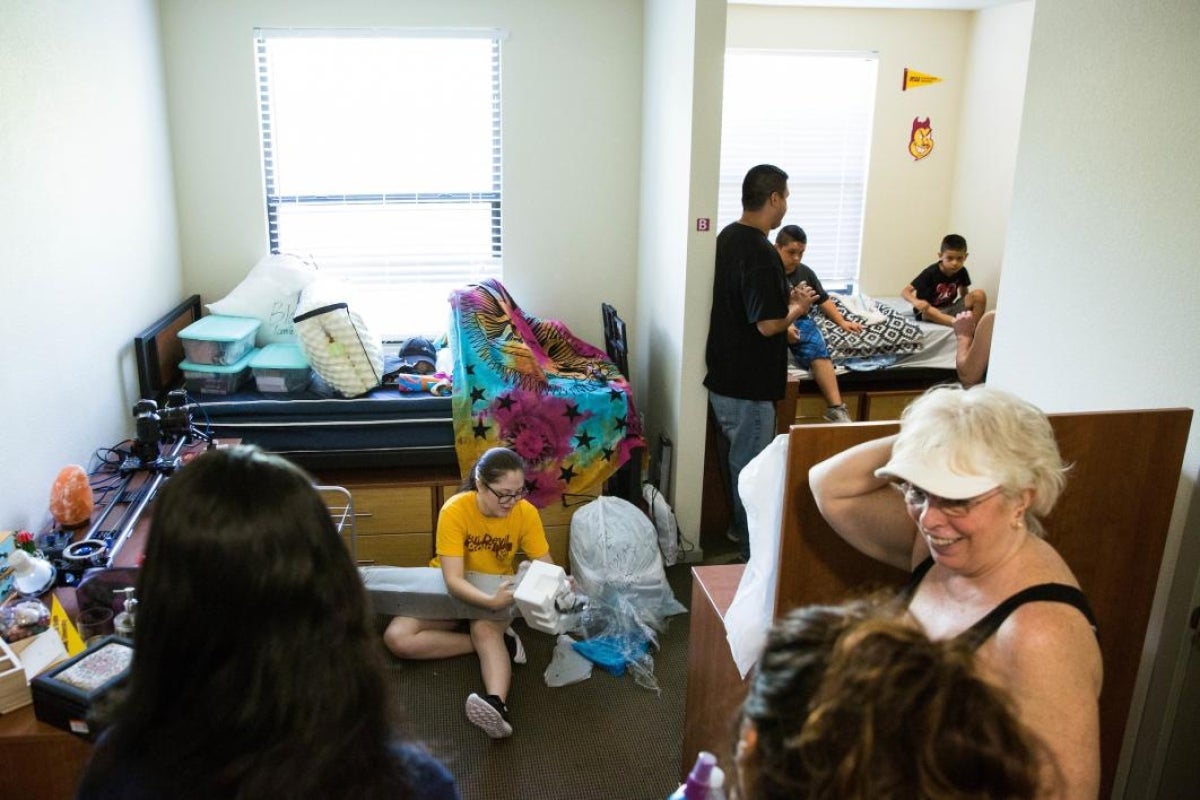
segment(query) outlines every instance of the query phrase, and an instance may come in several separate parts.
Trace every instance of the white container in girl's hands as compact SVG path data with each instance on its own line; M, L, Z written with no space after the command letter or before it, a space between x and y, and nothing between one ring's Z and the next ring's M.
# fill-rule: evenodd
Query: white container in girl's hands
M561 615L555 604L556 597L567 588L566 571L560 566L537 560L529 561L524 574L514 593L514 600L527 624L534 629L553 635L563 632L559 629Z

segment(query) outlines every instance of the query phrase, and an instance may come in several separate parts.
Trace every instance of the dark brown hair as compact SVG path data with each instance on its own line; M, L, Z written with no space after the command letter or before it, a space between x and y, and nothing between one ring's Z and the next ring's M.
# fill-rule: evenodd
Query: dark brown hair
M873 601L860 601L844 606L816 606L794 610L779 621L771 633L743 709L743 719L757 727L756 747L746 763L744 782L748 800L778 800L801 797L811 800L896 800L912 798L991 800L1034 797L1037 793L1039 757L1042 751L1011 712L1007 697L976 674L972 653L954 642L935 642Z

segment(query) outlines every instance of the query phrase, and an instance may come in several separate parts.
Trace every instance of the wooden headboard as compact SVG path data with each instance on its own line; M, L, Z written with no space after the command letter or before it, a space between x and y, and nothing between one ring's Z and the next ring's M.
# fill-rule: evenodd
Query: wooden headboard
M1071 566L1098 617L1105 675L1100 703L1102 778L1101 797L1110 797L1123 739L1181 469L1192 412L1188 409L1061 414L1049 415L1063 456L1072 465L1063 495L1046 521L1047 539ZM838 602L868 585L900 585L907 575L872 560L850 547L832 530L818 512L807 481L811 466L856 444L897 432L897 422L791 427L775 616L801 605Z
M183 377L178 365L185 355L178 335L179 331L201 318L201 300L197 293L186 299L135 337L134 350L138 371L140 398L162 401L169 390L183 386Z

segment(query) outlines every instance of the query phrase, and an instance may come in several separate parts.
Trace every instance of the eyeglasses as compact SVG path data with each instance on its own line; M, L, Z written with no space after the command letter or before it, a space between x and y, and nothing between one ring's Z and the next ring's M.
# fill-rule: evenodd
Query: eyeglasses
M975 497L963 499L948 499L929 493L922 489L906 482L892 484L903 494L905 503L911 507L919 508L923 514L930 506L937 508L942 513L949 517L959 518L967 515L974 508L993 496L1003 491L1003 487L998 487Z
M513 493L501 493L487 483L482 483L497 499L501 503L514 503L530 494L527 489L523 488Z

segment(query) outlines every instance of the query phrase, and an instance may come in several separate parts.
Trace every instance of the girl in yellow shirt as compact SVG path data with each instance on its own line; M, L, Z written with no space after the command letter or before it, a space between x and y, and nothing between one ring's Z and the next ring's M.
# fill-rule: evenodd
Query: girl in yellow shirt
M524 498L527 493L523 460L511 450L497 447L487 450L470 471L459 492L444 503L437 522L436 555L430 566L440 567L449 592L459 600L491 611L503 611L514 604L512 580L503 580L491 595L467 581L467 571L509 576L514 573L514 557L519 550L529 558L553 563L538 510ZM476 652L479 657L484 694L470 693L465 704L466 717L494 739L510 736L513 732L506 701L511 682L511 659L523 663L524 652L506 617L502 619L471 619L465 632L459 620L428 620L399 616L392 619L384 633L385 644L396 657L415 659L438 659ZM515 652L511 654L505 636L511 637Z

